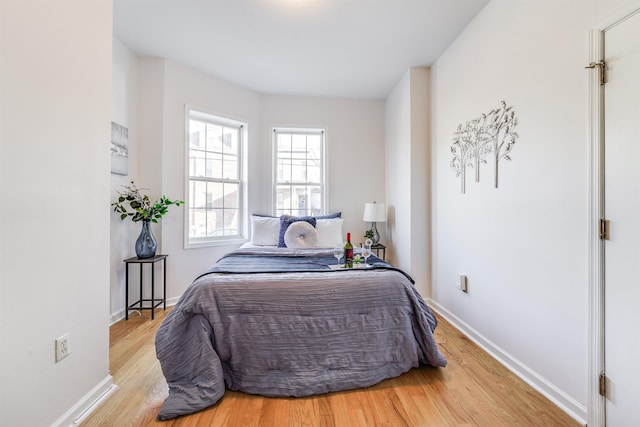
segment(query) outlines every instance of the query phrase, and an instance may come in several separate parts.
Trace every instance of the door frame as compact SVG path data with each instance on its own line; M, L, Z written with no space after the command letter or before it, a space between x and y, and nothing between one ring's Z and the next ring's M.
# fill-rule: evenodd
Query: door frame
M590 143L589 158L590 164L589 203L590 207L589 218L589 267L589 326L588 387L588 427L602 427L606 426L605 398L599 395L599 377L605 367L604 289L604 242L599 238L600 220L604 215L604 94L605 86L600 86L599 75L596 68L589 73L589 137ZM590 36L590 62L598 62L604 59L604 35L606 31L623 22L640 11L640 0L635 0L628 4L613 15L591 29Z

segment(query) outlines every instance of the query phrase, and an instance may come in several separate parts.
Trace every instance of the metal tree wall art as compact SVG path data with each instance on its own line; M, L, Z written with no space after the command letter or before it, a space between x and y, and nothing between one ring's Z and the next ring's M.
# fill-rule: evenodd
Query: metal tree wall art
M500 108L492 110L478 118L468 121L464 125L460 124L455 132L451 150L453 157L450 163L451 168L456 172L456 177L461 177L461 192L465 194L466 172L467 167L475 168L475 181L480 182L480 166L488 163L487 158L492 158L494 167L494 186L498 189L498 167L500 159L511 160L509 155L519 135L514 131L517 121L514 111L502 100Z

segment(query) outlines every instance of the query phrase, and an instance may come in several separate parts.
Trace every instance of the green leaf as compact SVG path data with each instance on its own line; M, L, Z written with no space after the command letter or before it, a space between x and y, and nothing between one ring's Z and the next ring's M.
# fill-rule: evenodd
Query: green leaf
M118 213L122 220L130 215L132 222L145 221L152 221L156 223L168 212L168 206L175 204L178 206L185 202L177 200L173 201L162 194L158 201L151 202L149 196L141 193L139 189L132 180L130 185L122 185L125 191L119 194L118 201L111 204L115 213ZM129 203L125 206L125 202Z

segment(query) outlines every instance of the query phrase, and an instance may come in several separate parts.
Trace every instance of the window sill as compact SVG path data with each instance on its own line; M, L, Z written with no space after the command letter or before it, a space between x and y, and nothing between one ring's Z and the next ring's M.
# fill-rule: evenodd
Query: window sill
M196 249L210 247L237 246L239 246L249 241L249 239L243 238L233 238L231 239L209 240L204 240L200 242L185 242L184 249Z

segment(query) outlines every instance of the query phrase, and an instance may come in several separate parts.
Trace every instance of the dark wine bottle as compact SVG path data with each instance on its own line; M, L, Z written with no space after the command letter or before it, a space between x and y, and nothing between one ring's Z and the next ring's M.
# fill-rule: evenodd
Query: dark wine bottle
M344 247L345 268L352 268L353 266L353 246L350 240L351 233L347 233L347 240Z

